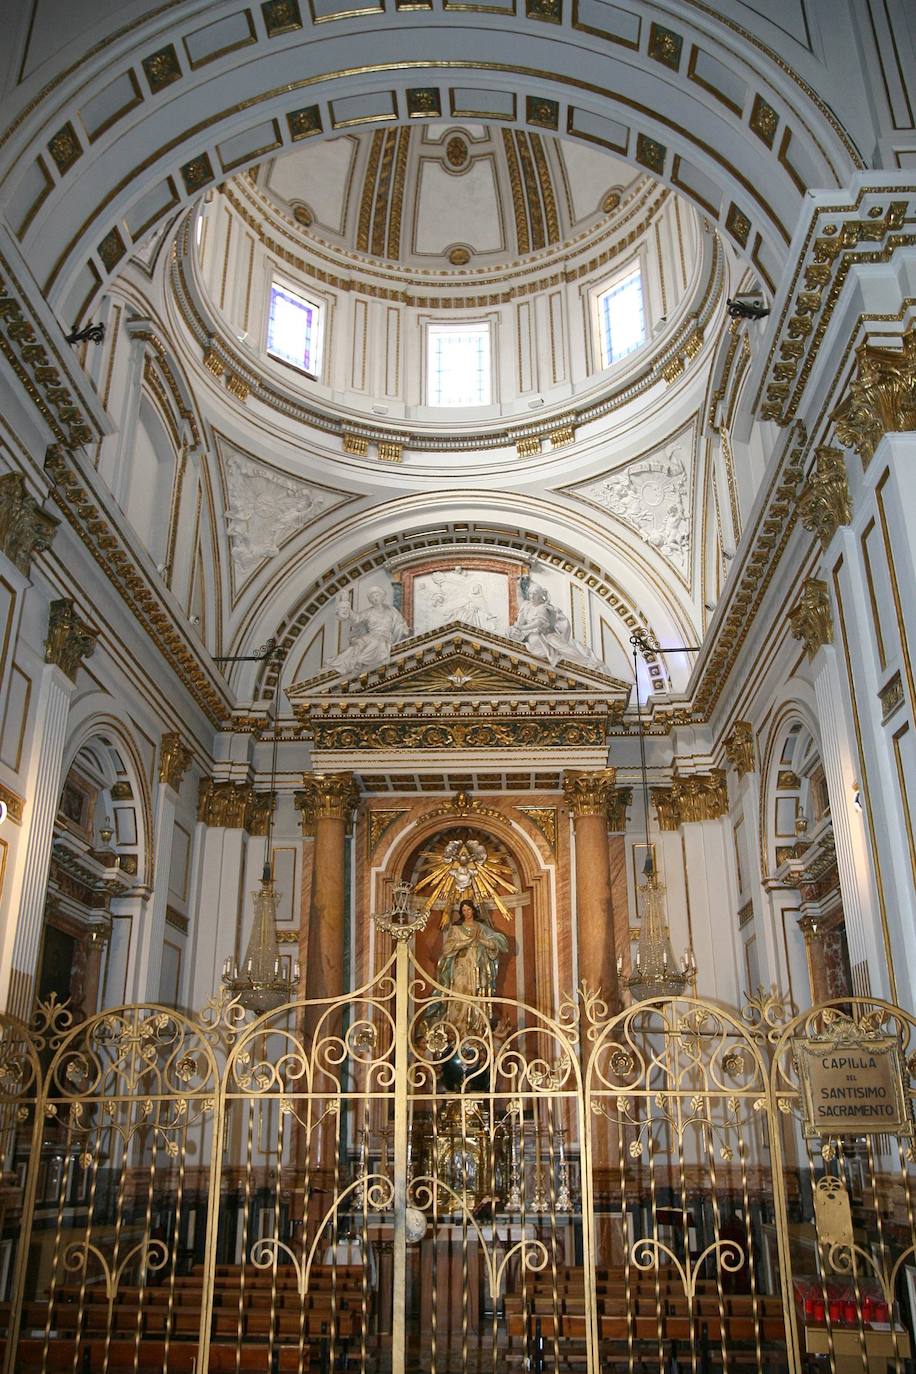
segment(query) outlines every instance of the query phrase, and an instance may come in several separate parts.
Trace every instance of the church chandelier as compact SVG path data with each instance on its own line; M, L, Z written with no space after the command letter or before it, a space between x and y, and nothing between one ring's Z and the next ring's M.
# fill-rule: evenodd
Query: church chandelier
M274 700L274 719L264 861L259 887L252 893L254 912L251 933L243 961L228 955L223 966L222 981L224 987L242 1006L258 1015L275 1009L290 1001L300 980L300 968L297 960L288 965L280 956L276 916L281 894L277 892L273 874L273 825L279 729L279 715L283 654L272 639L253 655L219 657L217 662L263 661L274 657L278 667Z
M649 839L649 795L644 734L637 669L637 651L672 652L648 641L641 633L631 635L640 755L641 782L644 809L646 858L643 868L644 882L637 888L637 904L641 906L643 915L637 945L637 953L630 975L622 983L636 1002L682 995L689 984L695 982L697 970L693 949L688 944L679 965L673 951L668 923L666 918L665 887L659 880ZM617 967L618 975L623 974L622 957L618 956ZM685 652L692 646L684 646Z

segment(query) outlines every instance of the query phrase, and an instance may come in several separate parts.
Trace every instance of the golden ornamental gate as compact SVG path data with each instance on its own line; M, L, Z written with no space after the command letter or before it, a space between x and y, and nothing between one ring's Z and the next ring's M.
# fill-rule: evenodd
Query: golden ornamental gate
M774 1025L769 1003L755 1021L687 997L640 1004L611 1017L586 987L553 1017L512 999L466 997L437 983L415 958L409 939L418 924L405 907L379 922L380 970L367 985L339 999L286 1005L255 1019L234 1003L218 1000L195 1022L163 1007L135 1006L104 1012L73 1029L53 1006L36 1033L8 1020L0 1025L4 1205L1 1256L6 1371L314 1371L630 1370L713 1369L800 1370L823 1346L823 1367L845 1372L852 1336L857 1369L870 1370L879 1346L901 1373L909 1350L904 1291L913 1254L911 1139L803 1140L795 1062L798 1041L856 1028L895 1039L911 1068L912 1019L875 1002L814 1009L788 1026ZM885 1331L873 1299L882 1292L889 1309ZM841 1213L841 1229L826 1233L831 1205ZM818 1289L824 1318L804 1303Z

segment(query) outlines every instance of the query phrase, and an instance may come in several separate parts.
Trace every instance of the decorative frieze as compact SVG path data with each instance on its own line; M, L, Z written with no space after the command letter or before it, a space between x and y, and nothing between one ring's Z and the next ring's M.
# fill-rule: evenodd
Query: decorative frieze
M303 774L303 783L304 811L307 807L313 814L316 821L325 818L340 819L348 822L359 799L359 791L351 772L324 774Z
M271 816L274 810L276 802L276 792L253 792L251 802L248 811L245 827L251 836L266 836Z
M25 801L0 781L0 801L6 806L9 819L17 825L21 825Z
M33 556L49 548L59 523L57 519L43 511L38 503L27 491L24 479L19 473L9 473L0 477L0 551L27 577L29 573Z
M681 824L718 819L727 814L728 804L725 769L713 769L706 773L696 773L683 777L675 775L670 787L652 787L651 793L660 831L675 831Z
M51 602L49 610L48 634L45 643L45 658L48 663L56 665L74 682L82 660L89 657L94 651L98 634L77 615L72 599L62 598Z
M838 528L850 522L852 513L845 463L842 452L834 448L823 446L816 450L816 462L799 495L799 516L804 527L819 538L822 548L826 549Z
M819 648L833 642L833 626L828 586L820 579L809 577L803 585L801 595L789 615L789 623L793 636L804 643L809 659L813 659Z
M725 741L725 751L727 759L740 777L756 769L754 729L750 722L737 720Z
M858 369L845 398L831 415L840 442L856 451L866 469L883 435L890 432L910 432L916 430L916 325L903 336L901 349L882 347L863 342L856 351Z
M563 789L567 805L574 817L606 815L609 802L612 796L616 777L616 768L607 768L593 771L569 771L564 774Z
M169 786L178 794L185 774L192 761L191 751L184 745L178 732L167 732L162 735L160 750L159 777L160 782Z

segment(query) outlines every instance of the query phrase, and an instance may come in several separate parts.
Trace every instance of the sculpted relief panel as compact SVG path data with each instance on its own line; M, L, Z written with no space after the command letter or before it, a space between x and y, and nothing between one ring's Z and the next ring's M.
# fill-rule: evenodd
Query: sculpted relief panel
M234 569L240 582L248 577L264 559L276 556L283 544L303 526L329 507L328 493L233 452L228 454L224 462L227 502L226 518Z
M686 437L657 454L637 461L596 481L573 489L574 494L625 521L649 544L660 552L685 580L689 580L691 536L691 494L689 450Z

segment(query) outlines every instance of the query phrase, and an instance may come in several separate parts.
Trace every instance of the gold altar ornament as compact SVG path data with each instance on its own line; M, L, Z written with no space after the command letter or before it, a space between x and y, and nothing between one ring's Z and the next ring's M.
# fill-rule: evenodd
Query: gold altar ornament
M445 904L441 924L443 928L449 924L451 910L464 898L469 898L477 904L491 903L507 921L512 922L512 916L501 895L515 894L518 890L509 879L510 867L504 860L491 858L485 846L478 839L455 837L447 841L442 849L431 853L433 868L414 886L417 893L427 889L425 908L428 912L439 902Z

